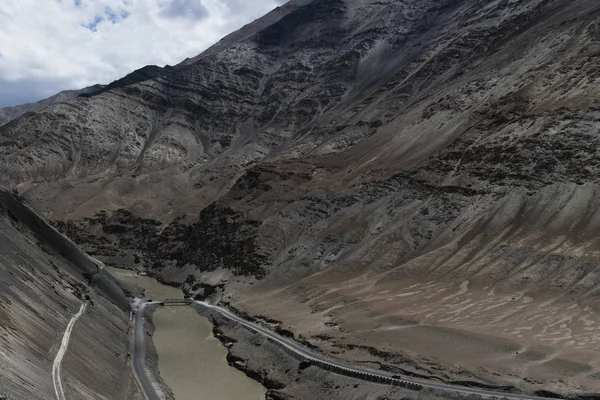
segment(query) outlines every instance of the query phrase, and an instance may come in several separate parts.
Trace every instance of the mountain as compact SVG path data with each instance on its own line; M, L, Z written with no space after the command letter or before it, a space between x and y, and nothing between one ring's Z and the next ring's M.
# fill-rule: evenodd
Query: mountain
M163 71L167 71L172 67L168 66L163 68L152 65L148 65L133 72L107 85L96 84L79 90L66 90L50 97L34 103L29 103L16 106L0 108L0 126L4 125L26 113L31 112L37 112L41 111L46 107L52 104L64 102L80 97L90 97L110 90L119 88L154 78L158 77Z
M148 65L130 73L124 77L116 80L107 85L103 85L96 90L79 94L83 97L91 97L110 90L116 89L155 78L161 75L163 71L167 71L172 67L168 66L163 68L153 65Z
M91 398L134 399L138 396L128 360L129 344L129 304L121 288L85 254L48 224L16 196L0 187L0 276L3 280L0 295L0 319L2 330L0 334L2 379L0 397L20 400L48 399L54 397L53 376L53 361L60 348L63 335L70 321L84 303L88 305L72 332L68 351L63 359L60 375L67 398Z
M573 396L600 392L596 327L600 322L596 298L600 290L599 197L598 110L600 31L600 3L589 0L293 0L202 53L148 79L54 105L19 118L0 128L0 176L88 251L109 264L135 266L194 293L207 285L222 287L223 301L248 314L267 316L323 352L344 360L368 362L385 369L452 382L509 387L532 393L543 390Z
M35 103L24 104L16 106L0 108L0 126L5 124L15 119L28 112L34 112L39 111L51 104L70 100L82 95L93 93L101 90L105 86L101 85L94 85L80 90L67 90Z

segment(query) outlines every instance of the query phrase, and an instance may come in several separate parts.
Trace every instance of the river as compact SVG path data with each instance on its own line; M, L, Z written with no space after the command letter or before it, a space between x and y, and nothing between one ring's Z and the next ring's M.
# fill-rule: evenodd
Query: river
M165 382L174 393L176 400L260 400L265 398L266 389L259 383L249 378L242 372L228 365L226 360L227 350L212 334L213 327L210 321L196 313L192 307L179 306L175 307L160 307L154 312L153 321L156 329L153 336L153 341L157 351L159 372ZM146 296L156 300L171 298L183 298L182 293L179 289L162 284L151 278L137 275L132 271L111 268L111 272L123 280L145 289Z

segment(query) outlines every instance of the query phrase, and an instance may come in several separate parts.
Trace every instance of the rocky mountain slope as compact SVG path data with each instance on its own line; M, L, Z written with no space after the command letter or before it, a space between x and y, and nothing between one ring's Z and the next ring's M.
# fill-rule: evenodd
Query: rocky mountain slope
M600 4L591 0L406 0L293 0L199 55L158 73L156 77L64 103L22 117L0 128L0 176L85 248L108 262L145 268L165 280L184 284L192 292L210 285L222 287L224 300L251 314L268 317L331 355L393 370L445 380L577 394L600 391L598 350L600 315L595 299L600 287L598 229L598 108L600 32Z
M17 400L50 399L56 395L52 379L53 361L60 347L66 327L83 302L88 304L86 311L74 326L70 343L62 363L61 376L66 397L70 399L137 399L139 395L128 363L129 341L128 333L129 305L121 289L84 254L52 228L18 199L7 191L0 189L0 273L3 288L0 292L0 333L2 378L0 382L0 397Z
M5 124L15 119L28 112L34 112L39 111L51 104L68 101L82 95L94 93L103 89L104 85L95 85L79 90L66 90L50 97L34 103L23 104L16 106L0 108L0 126Z

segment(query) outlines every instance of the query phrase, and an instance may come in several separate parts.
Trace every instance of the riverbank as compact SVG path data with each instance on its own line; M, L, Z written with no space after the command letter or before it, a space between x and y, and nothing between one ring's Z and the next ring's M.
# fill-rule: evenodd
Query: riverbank
M464 396L438 392L427 388L420 392L369 382L333 373L301 363L281 348L263 337L222 316L218 313L214 313L201 306L193 306L199 314L212 319L214 326L214 334L229 350L227 358L230 365L243 371L248 376L260 382L269 390L266 395L266 400L343 399L358 399L381 400L395 398L406 400L431 400L464 399ZM472 399L478 399L477 395L472 397Z
M209 320L200 316L191 307L166 307L148 306L145 312L146 350L146 368L152 372L156 382L168 399L187 400L196 400L199 392L212 400L260 400L265 398L266 389L257 382L250 379L237 369L231 368L226 359L228 350L212 335L213 327ZM154 299L183 298L183 294L179 289L162 284L149 277L138 275L132 271L112 269L113 273L128 283L144 288L146 297Z
M230 320L201 307L162 307L150 306L146 318L150 339L147 354L147 368L157 372L157 381L164 379L164 387L172 388L169 399L186 400L196 399L199 392L209 395L211 399L223 400L256 399L278 400L305 399L366 399L381 400L391 398L410 400L465 398L458 395L450 395L429 389L419 392L335 374L299 361L262 336L250 331ZM151 278L117 270L117 272L132 283L146 288L146 296L154 299L183 297L179 289L161 284ZM243 377L243 383L263 384L258 395L247 388L253 387L235 384L235 373ZM365 367L372 362L365 361ZM194 318L198 314L204 318Z
M154 322L154 314L158 307L156 306L150 306L145 308L144 315L144 330L145 336L144 351L145 349L144 360L145 368L154 386L158 388L158 392L164 396L165 400L176 400L174 394L169 386L164 380L159 367L159 355L153 339L156 329Z

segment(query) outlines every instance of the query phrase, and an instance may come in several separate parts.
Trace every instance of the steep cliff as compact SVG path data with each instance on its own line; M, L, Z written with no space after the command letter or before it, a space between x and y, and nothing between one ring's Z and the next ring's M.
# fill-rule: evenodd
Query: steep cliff
M85 311L74 326L69 344L61 366L60 378L67 398L140 399L128 360L129 344L129 304L122 291L108 275L98 269L97 265L68 240L63 237L13 195L0 188L0 275L3 287L0 293L0 342L2 346L0 396L18 400L48 399L56 397L53 382L53 364L69 321L79 311L82 304L87 304Z

